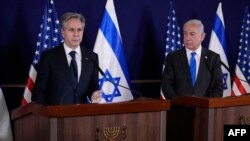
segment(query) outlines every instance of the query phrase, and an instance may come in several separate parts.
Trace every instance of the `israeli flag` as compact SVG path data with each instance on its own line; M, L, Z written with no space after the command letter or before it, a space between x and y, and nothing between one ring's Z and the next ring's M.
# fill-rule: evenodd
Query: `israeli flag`
M225 29L224 20L223 16L221 3L219 3L215 18L214 25L211 35L209 46L209 49L219 54L222 62L229 68L228 60L227 59L228 55L228 51L226 43L225 33ZM223 74L223 82L224 86L223 97L226 97L231 95L231 81L230 72L223 66L221 66Z
M105 77L99 73L99 85L102 92L102 99L100 103L120 102L124 101L128 101L133 99L133 95L130 90L130 82L129 75L124 54L122 41L120 33L116 14L114 6L113 0L107 0L107 1L104 13L101 24L99 28L94 48L94 52L98 53L99 59L99 63L100 67L104 72Z
M12 134L10 120L9 111L8 111L4 96L2 90L0 86L0 116L1 114L0 119L0 141L13 141L13 137Z

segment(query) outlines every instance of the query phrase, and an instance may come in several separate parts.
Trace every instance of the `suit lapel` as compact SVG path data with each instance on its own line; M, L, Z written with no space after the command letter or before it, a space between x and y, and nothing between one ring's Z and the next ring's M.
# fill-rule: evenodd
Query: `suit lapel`
M207 57L206 52L203 48L201 52L200 63L198 71L197 77L196 81L198 82L195 84L200 84L200 81L202 81L202 77L205 76L205 70L204 69L206 64L205 63L205 57L206 55ZM195 87L200 87L196 85L195 85Z
M180 55L182 62L182 66L185 68L183 68L187 81L190 86L190 87L194 87L192 85L191 74L189 69L189 65L186 53L186 49L184 48L183 47L180 53L182 54Z
M89 76L88 71L89 73L88 68L87 64L89 63L89 60L86 59L90 59L89 58L86 52L82 46L81 49L82 56L81 63L81 72L79 80L78 85L82 87L77 89L77 93L79 92L81 88L85 88L83 87L85 82L84 80L88 80L85 78Z
M69 82L70 85L72 85L72 80L70 74L70 69L68 64L67 59L63 45L62 43L60 47L59 45L58 51L58 55L57 58L58 56L57 60L58 64L56 64L58 68L60 68L58 73L62 73L66 80L64 81Z
M86 59L87 57L85 51L84 53L82 46L81 48L81 52L82 56L81 63L81 72L80 76L79 83L83 83L82 79L83 80L84 80L83 77L84 79L84 75L85 71L84 68L86 68Z

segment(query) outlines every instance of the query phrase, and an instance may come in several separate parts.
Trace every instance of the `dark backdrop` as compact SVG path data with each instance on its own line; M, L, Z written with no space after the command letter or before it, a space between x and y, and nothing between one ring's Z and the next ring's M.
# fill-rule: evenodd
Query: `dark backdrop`
M132 89L142 92L143 96L154 97L159 97L160 82L155 80L161 80L162 65L164 60L165 44L165 40L167 28L167 20L169 5L169 0L114 0L119 25L122 38L129 71L131 79L134 83L132 83ZM24 88L22 87L26 82L31 62L32 62L42 16L45 4L45 0L1 0L0 11L0 36L0 82L3 86L3 89L8 105L11 109L20 105L20 101ZM54 0L55 6L59 17L65 12L79 12L83 14L87 21L86 29L84 35L83 44L85 47L93 49L97 32L105 6L106 0ZM182 27L183 23L191 18L198 18L204 23L207 36L203 44L204 47L208 47L211 30L219 1L217 0L174 0L174 7L179 25ZM237 56L242 19L245 6L250 6L249 0L222 0L222 7L224 16L226 32L227 43L229 51L229 60L231 72L233 73ZM153 82L147 83L135 83L135 80L150 80ZM21 84L21 86L17 85L12 84Z

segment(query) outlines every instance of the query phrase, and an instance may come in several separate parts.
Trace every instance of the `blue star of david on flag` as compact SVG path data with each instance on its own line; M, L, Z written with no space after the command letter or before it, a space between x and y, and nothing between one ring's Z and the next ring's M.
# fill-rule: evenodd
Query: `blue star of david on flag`
M223 81L224 89L228 89L227 83L228 73L223 73Z
M99 85L101 90L103 86L106 85L111 85L109 84L113 85L113 89L110 91L103 89L102 93L102 97L104 98L106 102L112 102L114 97L118 97L122 95L121 94L118 88L120 80L120 77L112 77L109 71L107 69L104 74L105 76L106 77L101 77L103 78L99 79Z

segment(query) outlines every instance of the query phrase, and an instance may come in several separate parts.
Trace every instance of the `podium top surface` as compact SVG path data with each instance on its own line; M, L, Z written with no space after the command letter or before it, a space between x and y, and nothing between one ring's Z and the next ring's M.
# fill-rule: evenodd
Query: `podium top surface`
M209 108L219 108L230 107L241 106L250 105L250 96L248 95L245 95L241 96L230 97L218 98L207 98L203 97L187 96L183 96L175 98L172 100L171 101L171 105L184 105L200 107Z
M103 115L116 114L131 113L146 112L165 111L169 109L170 109L170 101L166 100L162 100L149 98L144 98L140 99L127 102L114 103L104 104L78 104L68 105L52 106L48 106L42 105L32 102L22 107L12 110L11 115L11 119L13 120L19 118L20 118L29 114L36 114L47 117L63 117L84 116Z

